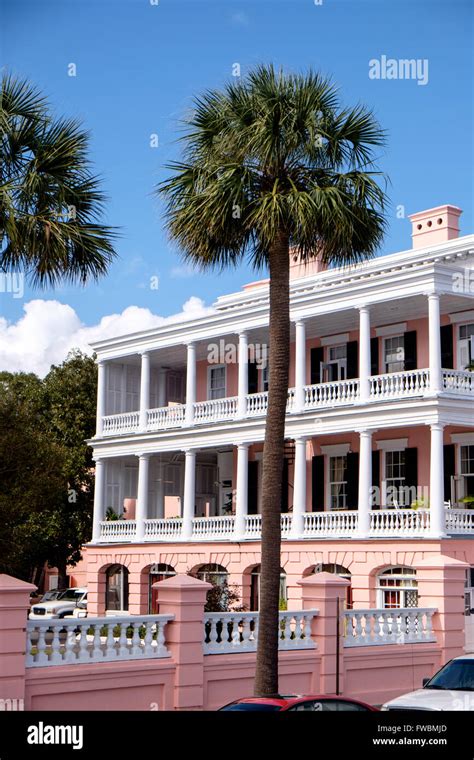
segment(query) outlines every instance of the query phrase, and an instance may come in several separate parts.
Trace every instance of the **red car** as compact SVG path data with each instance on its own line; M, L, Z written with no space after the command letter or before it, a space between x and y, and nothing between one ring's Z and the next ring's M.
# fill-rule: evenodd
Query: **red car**
M333 695L314 695L306 696L292 695L275 698L243 698L230 703L222 707L218 711L263 711L267 712L286 711L329 711L333 712L378 711L375 707L360 701L349 698Z

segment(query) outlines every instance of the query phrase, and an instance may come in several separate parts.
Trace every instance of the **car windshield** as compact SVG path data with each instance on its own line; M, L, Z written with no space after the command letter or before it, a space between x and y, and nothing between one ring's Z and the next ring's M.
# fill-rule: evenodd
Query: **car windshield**
M63 601L73 601L77 599L80 595L80 592L77 591L77 589L69 589L60 594L58 598Z
M247 702L247 703L242 702L228 705L220 709L222 711L280 711L282 706L268 703Z
M42 596L41 601L45 602L46 601L50 601L58 598L63 592L61 592L57 590L51 590L47 592Z
M448 663L426 684L425 688L432 689L437 689L474 691L474 659L454 660Z

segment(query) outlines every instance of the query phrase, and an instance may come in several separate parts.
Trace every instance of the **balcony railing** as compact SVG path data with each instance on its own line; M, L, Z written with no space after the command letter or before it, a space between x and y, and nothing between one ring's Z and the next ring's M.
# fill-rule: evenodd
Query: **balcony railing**
M344 646L348 647L429 642L436 642L432 627L432 617L438 611L433 608L400 608L398 609L357 609L344 611Z
M428 369L417 369L411 371L382 374L370 377L370 400L374 402L406 398L419 398L430 391L430 373ZM302 412L338 406L357 405L360 399L360 379L349 379L303 386L304 400ZM237 419L238 411L238 397L226 397L226 398L196 402L193 407L194 414L193 425L217 423ZM147 431L155 431L186 426L186 404L178 404L170 406L147 410ZM139 431L139 411L103 416L103 436L130 434ZM442 370L444 392L474 397L474 373L468 371ZM268 402L268 392L260 392L247 395L245 399L245 417L250 418L266 416ZM295 389L291 388L288 392L287 413L295 411Z
M256 651L258 639L259 612L224 612L222 613L206 613L204 619L204 627L203 644L204 654L222 654L251 652ZM318 613L318 609L279 612L279 650L286 650L310 649L315 648L316 644L311 637L311 622Z
M237 536L235 532L235 515L202 517L194 518L192 522L192 533L190 538L182 538L182 517L145 519L144 542L182 542L261 540L261 514L246 515L244 535ZM427 537L430 533L430 509L400 509L372 510L369 515L369 538L404 538L411 539ZM358 537L358 510L342 510L330 512L304 512L302 535L297 537L302 540L313 539L338 539ZM134 543L137 531L135 520L102 521L99 542L104 544L117 543ZM445 525L447 535L474 535L474 510L445 508ZM292 513L281 514L281 531L283 540L292 539Z

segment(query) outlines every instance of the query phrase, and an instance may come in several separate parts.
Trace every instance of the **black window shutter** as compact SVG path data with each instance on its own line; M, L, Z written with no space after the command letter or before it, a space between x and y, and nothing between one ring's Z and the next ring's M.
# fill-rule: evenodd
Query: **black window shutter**
M453 324L448 324L441 327L440 334L441 332L441 364L443 368L450 369L454 369L454 358L453 335Z
M325 492L324 469L324 455L312 456L312 512L325 511Z
M248 394L258 393L258 367L256 362L249 362L248 367Z
M451 479L455 474L455 444L447 444L443 446L444 472L444 501L451 501Z
M311 375L310 380L311 384L319 384L321 380L320 364L324 361L324 347L311 348L310 359L310 365L311 363L310 371Z
M405 486L411 488L418 488L418 448L405 448Z
M258 508L258 461L248 461L248 514L257 514Z
M346 501L347 509L354 510L358 508L358 496L359 474L359 452L353 452L347 454L346 487L346 492L347 496Z
M370 342L371 364L371 375L379 375L379 341L378 337L373 337Z
M372 487L378 489L375 494L380 494L380 451L376 449L372 451ZM380 509L380 495L372 502L372 509Z
M285 458L283 461L282 486L281 503L281 513L288 513L288 507L289 501L288 502L289 479L289 461Z
M417 369L417 335L416 331L410 331L405 333L404 338L404 344L405 360L404 364L405 368L405 371L409 371Z
M359 377L358 362L358 341L351 341L346 344L347 368L347 378L350 379Z

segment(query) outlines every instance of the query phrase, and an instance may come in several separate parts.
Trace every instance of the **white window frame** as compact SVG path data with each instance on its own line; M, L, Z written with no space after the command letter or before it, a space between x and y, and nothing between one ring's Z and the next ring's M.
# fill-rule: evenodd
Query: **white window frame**
M404 333L398 333L396 334L387 336L383 338L383 364L384 374L389 374L404 371L405 361L406 361L404 341ZM396 339L401 339L403 344L403 360L399 360L403 363L403 369L396 369L394 370L388 369L387 354L387 342ZM393 364L397 362L390 362Z
M390 447L382 451L382 470L383 474L382 483L382 487L383 491L382 496L382 507L388 507L387 500L387 490L389 486L392 486L392 482L396 479L390 479L390 484L387 475L387 454L404 453L406 447L396 448ZM401 485L402 489L406 480L406 475L401 478L397 478L396 481L403 480ZM394 507L404 506L408 505L400 505L397 498L397 504L390 505ZM404 461L404 467L406 464Z
M346 458L346 471L347 469L347 458L348 450L344 451L342 450L337 453L333 452L329 454L325 455L325 479L326 483L325 494L325 509L329 512L335 512L347 510L347 481L331 481L331 459L338 458ZM332 502L331 493L331 485L336 483L345 484L344 494L346 499L346 505L341 508L333 508L331 502Z
M376 606L380 609L398 609L406 607L405 598L405 593L416 591L418 596L418 587L416 571L412 573L403 572L390 574L389 571L394 570L411 570L411 568L400 566L392 566L380 571L376 577ZM404 603L397 607L387 607L385 603L385 593L389 591L399 592ZM412 581L411 585L389 586L381 586L381 580L383 577L403 581Z
M460 339L460 334L461 328L465 327L474 326L474 322L470 321L457 324L456 345L456 365L458 370L465 370L466 364L468 364L469 360L474 361L474 335L469 338ZM461 353L467 349L467 362L462 361Z
M227 368L225 364L218 364L214 365L209 365L207 369L207 400L215 400L225 398L227 393ZM219 369L224 369L224 396L218 396L213 398L211 394L211 380L213 372Z

